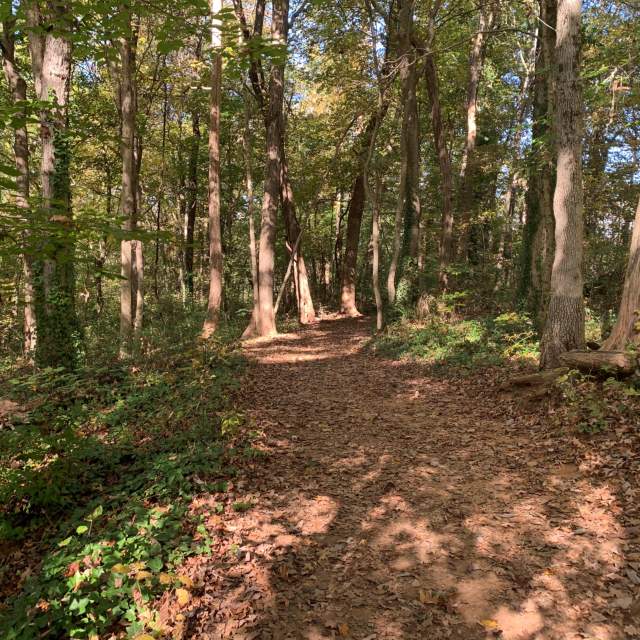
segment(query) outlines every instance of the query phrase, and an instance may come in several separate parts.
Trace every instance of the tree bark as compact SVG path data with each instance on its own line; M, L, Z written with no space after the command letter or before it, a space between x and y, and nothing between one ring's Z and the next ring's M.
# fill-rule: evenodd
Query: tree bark
M379 103L375 113L371 117L360 139L360 150L358 158L358 170L352 186L351 197L348 207L346 236L342 272L341 295L341 313L351 317L361 316L356 303L357 258L362 219L366 202L365 184L370 149L374 145L378 130L386 114L389 104L388 98L385 96Z
M595 351L579 351L576 350L563 353L559 356L559 361L567 367L588 373L599 373L614 374L624 376L633 374L638 366L638 360L636 356L622 351L603 350Z
M376 307L376 331L381 331L383 327L383 304L380 286L379 275L380 253L380 227L379 223L382 192L382 181L381 176L377 173L372 216L372 234L371 238L372 252L372 283Z
M184 258L184 266L185 288L192 301L194 294L194 238L198 197L198 164L201 134L200 129L199 115L194 107L192 114L192 137L190 147L187 186L186 220Z
M528 184L526 195L526 220L523 232L522 275L520 284L519 297L524 300L533 317L540 335L544 329L550 294L551 271L553 260L554 236L553 194L555 186L554 147L552 140L553 99L553 83L551 77L554 59L557 0L539 0L540 21L538 31L538 43L533 90L533 108L532 143L527 162Z
M67 137L72 48L69 27L71 23L71 8L65 0L48 6L35 1L27 5L27 20L30 31L29 42L36 96L43 103L40 118L42 208L48 218L47 222L55 227L55 231L42 240L50 247L44 257L39 257L34 263L35 305L38 327L36 358L38 365L73 368L77 361L77 350L80 332L75 303L74 247L70 181L70 147Z
M244 100L243 152L245 165L245 180L247 199L247 208L249 239L249 250L252 286L253 304L250 322L242 337L249 337L255 333L257 328L256 324L258 315L259 297L258 268L258 259L256 247L256 240L254 216L254 193L252 163L251 159L252 153L251 119L250 115L249 97L245 91Z
M419 179L420 149L417 96L418 58L414 43L414 22L415 0L402 0L399 12L399 40L402 59L399 72L402 89L401 94L403 109L402 135L405 142L404 147L406 171L404 190L402 194L405 232L403 253L411 259L417 260L420 246L420 229L421 211L419 195Z
M551 281L551 296L545 329L541 342L541 368L552 368L558 365L562 353L582 347L584 343L584 311L582 265L583 248L582 137L583 132L582 93L580 82L580 26L581 0L559 0L558 5L555 54L556 62L555 138L557 143L557 164L554 200L555 234L555 252Z
M497 9L494 2L481 3L478 29L472 41L472 46L469 59L469 74L465 107L466 111L466 138L461 163L459 176L458 207L461 223L460 234L459 257L464 260L468 260L469 241L472 221L473 195L473 182L475 175L473 168L477 137L477 114L478 92L481 77L484 64L487 36L493 27Z
M285 65L284 61L272 64L270 75L268 110L266 116L267 129L266 134L266 151L265 174L258 261L259 301L256 328L259 336L272 336L277 332L276 327L273 299L277 213L280 195L281 162L282 116L284 89L284 81ZM271 27L272 40L278 44L286 46L286 38L289 4L288 0L273 0L273 11Z
M602 347L607 350L625 350L629 345L640 346L640 199L636 211L627 267L622 295L616 323L610 335Z
M389 303L394 304L396 296L396 279L404 273L404 263L408 258L417 263L420 244L420 224L421 210L418 190L419 168L419 136L417 94L417 56L413 41L413 16L416 3L412 0L403 0L400 5L398 23L399 27L398 40L400 57L399 72L401 87L402 120L401 137L401 173L395 223L394 248L387 281ZM400 240L404 221L404 235Z
M431 122L435 148L437 155L441 180L442 204L441 227L439 249L439 272L438 276L440 288L445 291L449 285L448 272L449 266L453 257L453 175L450 156L447 146L447 138L441 114L440 96L437 69L433 50L435 45L435 12L430 16L427 49L425 56L425 76L427 91L431 108Z
M211 0L213 57L211 75L211 86L209 110L209 137L208 141L209 163L208 185L209 199L209 287L207 312L201 336L206 339L214 334L219 324L223 290L223 258L220 213L221 192L220 177L220 119L222 68L222 34L219 14L223 6L223 0Z
M300 244L296 253L292 254L292 248L295 242L300 238L301 228L296 215L293 191L289 178L284 139L281 142L281 180L280 184L282 209L285 223L287 241L289 253L294 259L294 285L296 289L296 294L298 309L298 317L301 324L305 325L314 323L316 319L307 270L302 251L302 245ZM281 131L284 135L284 123L281 127Z
M135 59L136 35L133 25L133 19L130 9L123 8L125 14L126 34L119 38L120 58L120 72L119 83L117 87L121 120L121 142L122 182L121 213L124 218L123 231L128 234L135 230L137 219L137 176L135 154L136 120L136 111L137 105L135 79ZM135 241L130 238L123 238L121 242L120 322L120 356L124 358L132 356L132 340L135 321L134 314L136 305L134 283L136 252Z
M12 104L16 109L17 118L19 122L14 131L14 160L17 173L16 182L17 189L16 198L16 205L24 212L25 216L29 215L30 180L29 171L30 154L28 143L28 132L26 124L27 114L24 106L27 99L27 86L15 61L15 18L11 16L3 21L3 30L0 46L2 53L2 64L6 80L10 90ZM26 358L32 360L35 352L36 344L36 319L34 303L34 287L32 258L29 243L29 235L26 231L23 237L22 265L24 282L23 287L24 302L23 337L23 347Z

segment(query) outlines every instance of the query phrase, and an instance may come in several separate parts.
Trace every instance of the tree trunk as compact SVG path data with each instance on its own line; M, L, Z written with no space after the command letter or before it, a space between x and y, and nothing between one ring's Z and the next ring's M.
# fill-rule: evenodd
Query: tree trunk
M244 114L245 118L243 134L243 151L245 166L245 179L247 199L247 208L249 239L249 250L253 300L253 304L251 317L249 325L245 331L242 337L249 337L256 333L259 301L258 264L258 258L256 248L256 241L254 217L254 198L253 177L251 157L252 155L252 143L249 100L248 92L244 93Z
M223 0L211 0L212 26L212 40L213 56L211 76L209 137L208 144L209 166L209 288L207 313L202 332L202 338L208 338L216 332L219 323L223 289L223 258L220 213L221 190L220 179L220 115L222 71L222 32L219 14L223 6Z
M379 279L380 247L380 228L379 223L382 192L382 180L380 174L377 173L372 216L372 234L371 238L372 252L372 283L376 307L376 331L381 331L383 327L383 305Z
M387 276L387 293L388 303L391 305L395 304L396 298L396 278L401 256L402 248L402 226L404 206L404 198L406 191L407 172L406 139L402 134L400 141L401 168L400 169L399 190L394 221L394 232L392 256Z
M135 53L136 35L133 28L131 11L125 9L127 33L119 39L120 55L120 74L118 91L121 121L121 144L122 178L121 213L124 218L123 227L126 234L135 230L137 218L137 177L135 153L136 119ZM135 320L134 316L136 303L134 287L134 277L136 269L136 254L135 241L125 237L121 242L120 322L120 356L126 358L132 355L132 339Z
M607 350L625 350L629 345L640 346L640 199L636 211L627 268L617 320L612 332L602 347Z
M289 253L294 257L294 283L298 307L298 315L301 325L314 324L316 318L306 266L302 252L302 245L300 244L295 256L292 252L292 247L300 236L301 230L296 214L293 192L288 173L288 167L283 138L280 149L281 159L281 200ZM281 125L281 132L284 136L284 125Z
M375 113L370 119L360 141L360 150L358 160L358 172L354 180L348 209L346 239L342 270L341 297L341 313L351 317L358 317L360 313L357 308L356 299L357 259L361 225L366 201L365 184L370 149L373 148L379 127L385 117L389 104L388 99L383 98L379 103Z
M523 232L522 275L520 284L519 297L525 300L541 335L545 324L549 298L554 246L553 194L555 186L554 148L551 140L553 113L553 85L551 78L554 55L557 0L539 0L540 21L538 31L539 36L534 78L532 139L531 150L527 161L528 185L526 196L526 220Z
M15 62L15 20L13 16L3 21L3 30L1 42L3 68L6 80L10 90L12 103L16 110L17 119L19 123L14 129L14 160L17 173L16 182L17 187L16 204L28 216L30 207L29 203L30 189L29 164L30 156L28 141L28 132L26 124L27 115L24 106L27 99L27 86ZM24 304L23 337L23 347L26 358L32 360L35 352L36 344L36 320L34 304L34 288L32 259L29 244L29 235L25 232L23 239L23 253L22 257L24 282L23 286Z
M453 255L453 178L451 161L447 145L446 135L442 119L440 100L438 76L433 50L435 45L435 17L433 13L429 21L429 30L427 48L427 52L425 56L425 76L427 91L431 108L431 121L435 147L437 155L441 179L442 204L441 227L439 249L439 282L441 290L446 290L448 286L448 271Z
M581 0L560 0L558 4L556 35L556 65L555 136L557 144L557 166L554 199L555 235L555 252L551 281L551 296L545 329L541 342L541 368L557 367L561 353L582 347L584 343L584 311L582 265L583 221L582 166L583 107L580 80L580 24Z
M133 246L135 257L134 268L135 276L134 280L135 284L135 309L133 325L133 333L137 343L139 339L142 331L144 312L144 259L143 244L141 240L134 240Z
M184 264L185 289L193 302L194 290L194 236L196 219L198 195L198 162L201 136L199 118L196 108L192 113L192 138L190 147L187 186L186 221L185 235Z
M50 247L45 256L34 261L35 306L38 325L37 329L36 360L40 366L73 367L77 361L77 349L80 333L75 304L74 240L72 230L70 175L69 171L71 150L67 139L68 115L68 101L71 77L71 36L67 26L72 23L70 8L65 1L46 6L37 2L28 4L29 42L36 96L43 103L40 118L42 208L48 218L47 222L55 226L55 231L42 240Z
M268 111L265 118L266 126L266 151L265 174L258 261L259 301L256 329L259 336L269 336L276 334L276 328L273 298L275 258L275 246L277 215L280 193L281 163L280 150L283 101L284 93L284 79L285 65L283 61L272 64L269 85ZM289 0L274 0L271 33L272 39L278 44L286 44Z
M417 262L420 244L420 227L421 211L419 195L419 175L420 153L417 93L418 76L417 72L418 58L413 42L415 0L403 0L399 12L399 39L402 56L399 73L402 87L401 92L403 111L402 136L405 142L404 147L406 171L404 190L402 194L405 232L403 254Z
M512 256L513 230L518 191L521 184L521 177L519 163L522 157L521 146L525 122L528 112L531 77L536 65L537 43L537 37L527 58L522 57L524 68L520 86L517 110L513 125L515 132L511 141L511 160L510 175L507 189L504 196L504 219L501 224L497 263L497 275L494 289L495 293L503 286L508 287L510 280L510 269Z
M400 5L398 22L399 28L398 38L400 58L399 69L401 88L402 122L401 135L401 173L395 223L394 248L387 281L389 303L394 304L396 297L396 279L404 274L405 262L410 258L416 267L420 244L420 221L421 211L418 190L419 168L419 139L418 112L416 91L417 87L417 58L413 42L413 16L415 5L414 0L403 0ZM404 221L404 233L401 241L401 234ZM407 283L407 289L411 288L413 283Z
M496 15L496 8L493 2L481 4L478 29L472 41L472 45L469 61L469 73L466 102L466 138L461 163L459 176L458 207L461 223L459 253L460 259L467 260L472 221L473 195L473 183L476 173L473 166L477 139L477 112L478 92L485 56L487 34L493 27Z

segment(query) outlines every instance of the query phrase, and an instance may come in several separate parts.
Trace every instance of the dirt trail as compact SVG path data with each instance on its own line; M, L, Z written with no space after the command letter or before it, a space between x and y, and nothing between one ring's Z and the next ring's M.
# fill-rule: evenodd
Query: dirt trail
M268 456L255 460L234 488L234 499L256 504L250 511L223 518L212 515L208 525L218 532L218 554L205 566L192 567L202 588L185 618L184 637L316 640L341 637L362 640L454 638L468 640L493 637L528 640L618 639L635 637L632 583L628 578L629 533L619 525L617 497L605 482L593 480L585 467L578 467L571 443L548 438L543 428L512 412L483 378L456 381L430 378L416 365L388 361L374 356L363 348L371 332L367 320L332 320L303 331L248 345L245 351L254 361L243 392L244 404Z

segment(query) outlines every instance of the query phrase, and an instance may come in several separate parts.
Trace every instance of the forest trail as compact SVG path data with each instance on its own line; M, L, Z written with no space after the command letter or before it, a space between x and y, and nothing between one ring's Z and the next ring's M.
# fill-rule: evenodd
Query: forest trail
M516 414L481 375L468 379L430 378L419 365L378 358L365 348L370 335L370 320L332 320L294 333L246 345L246 354L254 361L240 395L267 456L256 458L232 489L235 500L253 503L253 508L224 520L212 515L208 525L218 527L218 551L207 565L192 565L193 573L202 587L187 618L184 637L280 640L346 638L361 640L503 638L507 640L621 639L635 636L634 608L624 573L630 535L619 524L617 498L607 484L576 463L576 447L568 440L551 440L542 426Z

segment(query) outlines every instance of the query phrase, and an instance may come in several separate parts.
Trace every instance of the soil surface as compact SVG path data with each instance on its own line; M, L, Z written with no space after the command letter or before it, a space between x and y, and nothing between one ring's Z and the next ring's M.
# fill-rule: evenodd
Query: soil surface
M451 379L430 377L427 369L413 363L386 360L369 352L370 321L332 319L301 331L247 344L245 350L252 363L240 396L261 452L248 462L230 492L237 508L217 516L211 507L220 497L203 498L194 508L209 514L208 527L215 539L212 557L193 559L187 568L194 581L191 599L178 615L168 602L175 637L213 639L317 640L335 638L365 640L420 639L619 640L640 636L640 525L625 509L625 484L599 458L585 441L550 426L539 414L523 412L515 400L497 392L493 374ZM623 461L625 475L637 461Z

